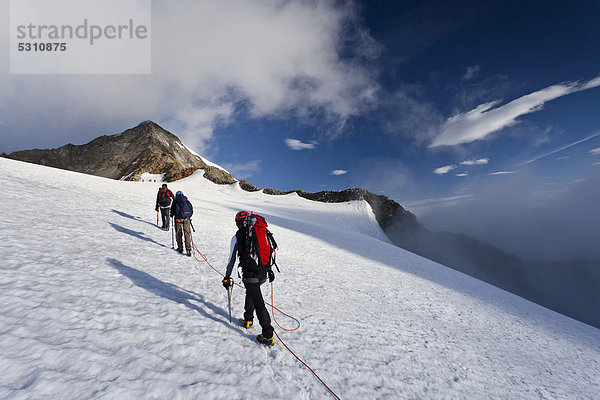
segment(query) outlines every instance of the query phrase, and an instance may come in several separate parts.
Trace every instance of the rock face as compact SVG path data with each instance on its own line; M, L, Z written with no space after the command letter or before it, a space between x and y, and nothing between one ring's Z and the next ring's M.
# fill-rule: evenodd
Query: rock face
M354 188L338 191L324 191L313 193L301 190L283 191L267 188L262 192L272 195L284 195L292 193L296 193L301 197L315 201L331 203L336 203L357 200L364 200L368 202L371 207L380 226L385 232L393 226L396 230L399 227L407 231L411 231L416 230L419 225L415 215L407 211L396 202L383 195L377 195L362 188ZM245 181L239 183L244 190L251 191L256 191L261 189Z
M134 127L116 135L104 136L99 137L84 145L75 145L69 144L56 149L44 150L38 149L14 152L6 156L13 159L110 178L136 181L143 173L158 174L163 174L163 180L171 181L183 178L188 176L198 169L204 169L206 178L218 183L232 183L236 180L228 173L214 166L209 166L198 156L189 151L177 137L151 121L145 121Z

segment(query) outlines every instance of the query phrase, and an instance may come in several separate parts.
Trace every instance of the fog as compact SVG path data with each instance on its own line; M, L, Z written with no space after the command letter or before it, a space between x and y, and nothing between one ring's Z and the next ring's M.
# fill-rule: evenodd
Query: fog
M528 260L548 260L565 261L585 259L600 259L600 214L599 210L600 198L600 168L595 168L583 179L566 184L552 184L540 185L539 180L523 173L502 177L502 183L482 183L470 198L448 205L429 206L425 208L408 209L418 215L420 222L431 230L462 233L497 247L502 250Z

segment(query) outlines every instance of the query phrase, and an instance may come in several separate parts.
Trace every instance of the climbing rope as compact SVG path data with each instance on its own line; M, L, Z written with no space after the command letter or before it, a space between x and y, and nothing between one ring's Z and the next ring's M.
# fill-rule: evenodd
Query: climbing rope
M311 372L328 391L338 400L340 400L340 399L336 394L318 375L315 371L298 356L290 349L277 333L275 330L274 332L275 335L285 348L303 365Z
M271 303L265 302L267 305L271 306L273 319L279 328L285 331L297 331L300 327L300 322L295 318L285 313L276 307L274 305L274 286L272 281L271 284ZM297 355L293 351L281 338L276 331L273 331L274 334L282 344L301 364L305 366L326 389L332 394L335 399L340 400L340 399L336 394L319 376L312 368ZM211 264L206 256L202 253L199 250L192 239L192 249L193 247L192 255L195 260L200 263L205 263L216 272L224 278L224 274L217 269ZM293 329L287 329L281 326L275 319L275 310L287 317L293 320L297 323L297 327ZM234 282L235 285L245 289L245 287L239 284ZM196 252L200 256L200 260L197 256Z
M301 325L298 319L297 319L274 306L273 288L273 284L271 281L271 303L265 302L269 307L270 305L272 309L273 319L277 326L283 330L288 332L295 331L299 329ZM194 251L192 253L194 259L200 263L205 263L216 272L224 278L224 274L217 269L212 265L204 254L199 251L192 239L192 247ZM292 329L288 329L280 325L275 318L274 311L276 311L292 320L296 322L297 326ZM244 286L234 282L235 285L245 290ZM198 258L196 254L198 254L201 259Z

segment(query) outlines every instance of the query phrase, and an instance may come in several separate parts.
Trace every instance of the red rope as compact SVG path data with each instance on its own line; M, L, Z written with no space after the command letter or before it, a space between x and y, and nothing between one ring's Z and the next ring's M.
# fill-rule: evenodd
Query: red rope
M272 303L264 302L269 306L271 306L272 310L276 310L281 314L296 322L297 326L295 328L289 329L285 328L278 323L274 315L274 311L272 311L273 319L279 328L283 330L288 332L295 331L299 329L301 325L298 319L284 312L278 308L274 306L273 295L273 284L271 284L271 297ZM224 278L224 274L211 265L206 256L200 252L192 240L192 244L194 251L192 253L194 258L201 263L205 263L209 266L220 275ZM245 290L244 286L234 282L235 285ZM197 252L203 260L201 260L196 257Z
M340 400L340 399L326 383L320 378L316 372L290 349L277 333L275 330L274 333L277 337L278 339L289 352L301 363L316 377L319 381L336 399Z
M271 303L264 302L271 306L273 319L280 328L285 331L294 331L300 329L300 322L295 318L285 313L274 306L274 286L271 281ZM291 350L281 338L276 331L272 331L282 344L301 364L305 366L332 395L338 400L341 400L336 394L319 376L312 368ZM287 329L281 326L275 319L275 310L293 320L297 322L298 326L293 329ZM205 263L224 278L224 274L211 265L206 256L200 252L192 239L192 245L194 250L192 253L193 257L200 263ZM245 289L245 287L239 284L234 282L235 285ZM197 252L203 260L201 260L196 257Z
M289 332L298 330L300 327L300 322L295 318L283 312L274 306L274 285L272 281L271 283L271 303L270 305L267 301L266 304L271 306L272 310L272 312L273 320L278 327L285 331ZM276 319L274 310L276 310L282 314L293 320L298 324L296 328L291 329L287 329L280 325Z

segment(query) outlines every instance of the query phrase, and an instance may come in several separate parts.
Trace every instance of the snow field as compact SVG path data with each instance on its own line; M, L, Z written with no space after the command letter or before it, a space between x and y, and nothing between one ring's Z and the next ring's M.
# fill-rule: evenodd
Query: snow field
M171 233L157 229L154 202L159 184L115 181L0 158L0 181L13 211L0 224L0 398L15 399L158 399L233 398L318 399L331 397L324 387L278 343L271 349L256 344L254 337L261 331L257 323L250 331L228 322L226 292L221 285L221 277L205 265L171 251ZM245 192L236 185L217 186L197 174L169 185L172 191L182 190L194 205L195 244L214 266L224 272L230 238L236 230L232 218L240 208L264 214L280 246L277 261L282 271L275 280L275 305L300 320L301 330L287 333L275 327L282 338L342 399L477 399L500 398L594 399L600 391L600 331L391 245L380 230L367 203L324 204L308 201L296 195L276 196ZM236 286L233 292L234 319L242 316L244 291ZM277 313L276 318L284 327L294 327L294 322ZM266 284L262 291L268 302L270 293Z

